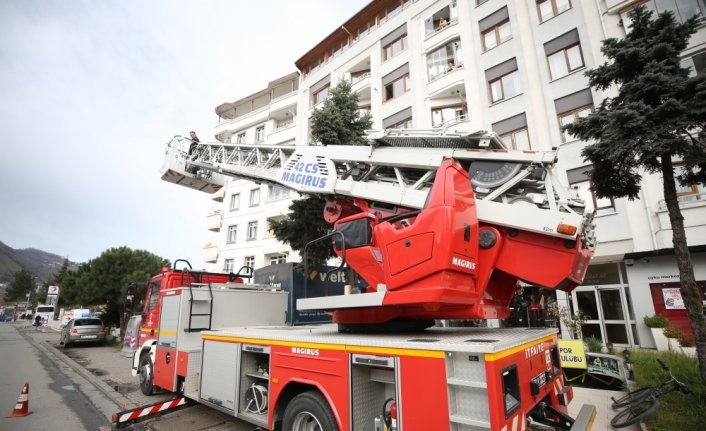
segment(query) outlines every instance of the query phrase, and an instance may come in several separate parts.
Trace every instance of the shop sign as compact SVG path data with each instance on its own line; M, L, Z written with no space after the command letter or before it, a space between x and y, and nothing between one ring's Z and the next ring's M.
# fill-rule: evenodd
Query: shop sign
M679 288L663 288L662 291L665 305L665 309L685 309L685 307L681 293Z
M587 368L586 361L586 357L584 347L583 340L558 340L560 361L562 368L576 368L585 369Z

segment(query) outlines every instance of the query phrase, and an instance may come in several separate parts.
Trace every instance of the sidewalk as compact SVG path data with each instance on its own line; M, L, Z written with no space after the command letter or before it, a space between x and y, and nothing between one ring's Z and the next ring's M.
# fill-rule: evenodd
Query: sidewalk
M139 388L138 379L131 375L132 358L120 355L121 346L96 346L88 345L64 350L59 344L59 322L52 322L51 326L37 330L30 326L31 322L21 323L17 322L18 330L23 330L44 346L55 352L60 359L89 381L114 402L121 409L128 409L172 398L173 394L161 394L150 396L143 395ZM172 431L206 429L210 431L251 431L255 426L203 406L195 406L164 416L153 421L144 429ZM613 430L609 422L617 412L611 408L612 398L622 396L624 392L577 387L573 387L574 397L569 407L569 416L576 417L583 404L590 404L596 406L596 415L591 430L596 431ZM642 431L638 424L621 429L628 431Z
M581 407L585 404L590 404L596 406L596 416L591 429L593 431L615 430L609 423L614 415L621 410L613 410L611 406L612 402L611 397L619 398L623 396L625 392L594 389L573 386L574 397L569 406L569 414L572 418L577 416ZM642 431L640 425L637 424L620 429L627 431Z

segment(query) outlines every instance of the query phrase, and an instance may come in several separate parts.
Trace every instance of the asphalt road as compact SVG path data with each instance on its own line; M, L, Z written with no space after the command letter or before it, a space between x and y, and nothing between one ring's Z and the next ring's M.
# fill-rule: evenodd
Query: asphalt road
M63 391L62 387L72 385L82 397L84 404L88 403L103 416L96 421L81 419L60 424L52 423L48 428L42 423L18 429L13 422L6 424L0 420L0 430L49 429L53 431L72 430L88 430L109 429L111 415L117 412L173 398L173 394L168 393L146 396L141 393L137 379L130 374L132 358L120 355L120 346L74 345L66 349L59 345L59 330L46 327L38 331L28 323L19 322L8 324L0 334L0 352L6 338L16 340L27 355L31 355L44 363L61 376L73 383L54 385ZM187 408L135 424L129 430L176 431L193 431L197 430L220 431L252 431L259 428L251 424L201 405L195 405ZM8 405L8 413L0 411L4 415L11 412L24 383L21 377L16 377L23 382L9 393L1 386L0 402ZM81 401L64 396L53 403L63 410L71 410L66 406L80 405ZM36 413L21 419L26 420L38 414L34 400L35 386L30 380L30 409ZM0 386L5 379L6 360L0 358Z
M57 431L96 430L101 426L109 424L109 418L100 410L109 408L113 403L100 394L94 394L95 390L89 382L69 370L64 369L50 357L40 350L33 339L19 330L24 324L5 323L0 323L0 401L0 430L48 430ZM12 413L25 382L29 382L29 410L34 413L25 417L8 418L4 417Z

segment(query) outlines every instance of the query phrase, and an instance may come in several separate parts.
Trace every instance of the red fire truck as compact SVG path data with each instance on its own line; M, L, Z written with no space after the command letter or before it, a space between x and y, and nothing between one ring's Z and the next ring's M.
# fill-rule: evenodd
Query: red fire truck
M271 430L456 430L589 429L593 411L587 406L575 421L565 413L573 392L564 383L559 364L556 329L430 328L435 319L479 319L504 318L519 281L569 291L582 282L593 245L591 211L553 176L556 153L508 151L493 134L427 135L387 132L371 139L371 146L298 147L204 144L187 160L189 142L176 138L168 147L162 179L201 190L217 191L224 183L224 175L283 185L303 193L325 194L329 197L324 216L335 228L324 240L333 242L335 252L369 284L361 293L298 299L297 309L322 309L333 316L333 325L292 327L284 325L287 293L265 286L239 283L236 276L173 270L156 277L144 304L160 311L145 320L145 331L154 331L155 339L143 338L133 360L133 373L140 376L143 391L150 394L157 386ZM159 278L177 281L154 284Z

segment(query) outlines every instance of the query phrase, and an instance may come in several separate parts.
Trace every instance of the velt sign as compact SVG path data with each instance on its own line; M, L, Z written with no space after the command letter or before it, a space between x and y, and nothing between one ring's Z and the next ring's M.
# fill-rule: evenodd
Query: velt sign
M576 368L585 369L587 368L584 345L582 340L558 340L560 359L561 366L565 368Z

